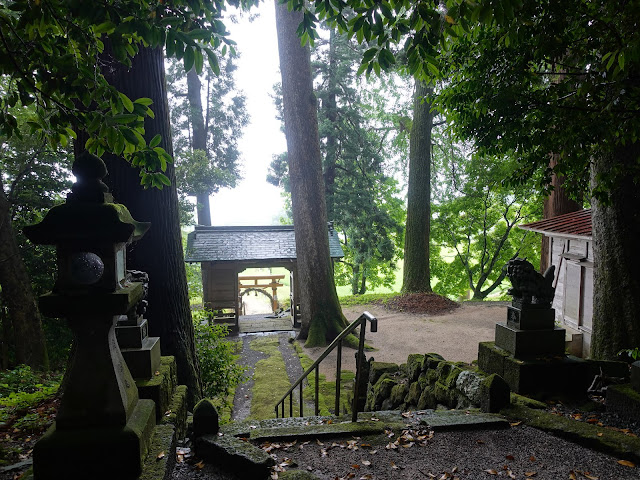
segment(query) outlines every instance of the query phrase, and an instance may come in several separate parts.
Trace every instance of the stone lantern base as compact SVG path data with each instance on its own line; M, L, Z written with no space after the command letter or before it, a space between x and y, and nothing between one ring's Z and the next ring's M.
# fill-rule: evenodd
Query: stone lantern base
M142 469L142 463L149 449L149 445L155 425L155 403L151 400L139 400L125 427L107 428L97 428L58 430L54 424L35 446L33 454L33 471L35 480L58 480L63 478L76 479L104 479L133 480L138 478Z

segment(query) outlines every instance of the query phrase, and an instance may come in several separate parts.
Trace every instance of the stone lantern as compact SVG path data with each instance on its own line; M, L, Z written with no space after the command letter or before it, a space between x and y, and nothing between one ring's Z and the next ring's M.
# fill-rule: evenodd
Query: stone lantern
M67 478L106 478L133 479L138 477L155 421L155 406L152 400L140 400L136 386L119 349L114 329L115 323L141 300L143 294L142 283L126 282L126 246L144 236L150 224L135 221L125 206L113 203L107 187L101 180L108 173L102 160L85 152L74 162L73 171L77 179L65 203L51 209L41 223L24 228L24 233L33 243L57 245L57 280L53 291L39 298L42 314L53 317L65 317L74 333L74 347L55 424L34 447L34 475L36 480Z

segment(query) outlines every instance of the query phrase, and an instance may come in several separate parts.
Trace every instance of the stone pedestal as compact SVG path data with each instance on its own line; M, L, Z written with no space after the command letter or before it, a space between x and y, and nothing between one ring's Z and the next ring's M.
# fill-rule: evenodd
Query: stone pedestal
M148 337L148 324L147 320L140 316L132 320L125 316L121 316L118 321L116 328L116 333L121 352L133 377L137 379L147 379L152 377L157 370L160 364L160 337Z
M478 367L485 372L498 374L506 381L512 391L519 394L562 394L579 397L585 393L593 378L592 372L587 362L573 356L543 356L526 359L518 359L505 350L497 346L492 342L483 342L479 344L478 361Z
M37 480L55 480L63 478L135 479L141 472L142 464L155 423L155 404L149 400L139 400L137 387L120 351L116 338L115 325L121 314L131 309L142 298L142 286L137 282L113 293L99 293L81 296L52 294L41 297L40 307L44 314L67 317L70 326L74 333L75 347L68 373L68 378L54 425L34 448L34 475Z
M496 323L495 345L510 353L517 358L528 358L549 355L564 355L565 347L565 330L554 326L555 313L554 309L548 308L523 307L509 306L507 314L507 323Z

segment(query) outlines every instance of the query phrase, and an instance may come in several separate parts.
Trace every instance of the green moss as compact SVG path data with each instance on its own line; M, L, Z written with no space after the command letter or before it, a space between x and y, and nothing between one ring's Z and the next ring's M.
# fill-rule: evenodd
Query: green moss
M547 405L544 403L534 399L511 392L510 396L510 400L511 404L536 409L546 409Z
M278 347L279 341L277 336L268 336L264 337L259 337L251 341L250 348L265 353L268 357L257 362L255 366L254 375L254 385L252 389L251 408L249 418L254 419L262 419L275 417L275 413L274 408L277 402L281 397L290 387L285 365L282 355Z
M334 413L335 405L335 381L327 381L325 375L321 374L319 377L319 403L320 415L326 415ZM346 413L351 411L351 405L349 400L349 396L353 389L355 378L355 373L347 370L341 370L340 404ZM308 385L303 391L303 398L312 404L315 400L315 372L311 372L308 377ZM314 361L304 353L302 348L298 342L294 342L294 347L300 359L303 370L310 368ZM337 412L338 415L343 412Z
M512 405L500 412L512 420L519 420L530 426L549 432L555 435L585 446L591 449L610 454L620 458L630 459L636 462L640 461L640 438L628 436L620 432L564 417L552 414L542 410L536 410L517 405Z

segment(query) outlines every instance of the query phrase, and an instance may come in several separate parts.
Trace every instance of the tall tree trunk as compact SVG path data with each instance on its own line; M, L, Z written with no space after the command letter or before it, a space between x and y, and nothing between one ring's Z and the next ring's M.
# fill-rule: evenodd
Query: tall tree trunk
M631 174L623 178L620 174L621 179L610 193L610 202L606 204L593 200L592 207L594 262L593 329L591 356L600 359L613 359L620 349L640 347L640 258L637 247L640 236L640 187ZM616 168L619 172L632 171L632 166L636 165L640 156L640 143L622 146L608 156L596 159L592 164L592 179Z
M201 396L202 389L198 362L196 357L194 335L188 293L178 209L178 203L174 167L170 163L165 173L171 181L171 186L161 190L153 188L145 190L140 184L138 171L119 157L105 155L104 159L110 174L105 180L114 195L116 201L125 205L136 220L152 222L148 233L127 252L128 268L147 272L149 276L149 290L147 315L151 335L160 337L162 355L175 355L180 382L188 386L188 402L191 407ZM115 70L106 77L113 85L132 99L147 97L152 99L155 119L148 118L145 123L145 135L148 142L158 133L162 136L161 146L172 156L171 134L164 72L163 53L161 49L141 48L130 69L119 63L114 62Z
M564 178L553 173L551 184L553 189L549 195L545 198L543 206L543 218L546 219L583 209L582 205L570 198L563 187L564 183ZM549 266L550 252L550 243L549 238L543 235L542 238L540 266L540 270L543 274ZM557 165L558 155L553 153L548 167L553 168Z
M416 80L413 109L414 113L410 136L410 148L407 214L405 237L403 281L402 293L431 292L429 258L430 223L431 215L431 190L430 186L431 168L431 137L433 122L433 114L431 110L431 104L424 98L433 92L433 88L423 82Z
M347 324L340 307L335 287L328 243L327 218L322 171L322 161L318 133L316 98L313 91L309 46L302 46L296 31L302 19L302 12L288 11L287 5L275 1L277 31L282 82L284 117L296 242L298 282L300 289L302 321L300 336L307 339L306 346L318 346L325 345L338 335Z
M337 158L338 154L337 121L337 113L336 90L337 86L336 71L336 48L335 29L331 28L330 32L329 47L328 86L328 91L325 108L327 112L326 114L330 124L330 130L327 134L326 139L326 153L324 173L325 196L327 205L327 216L330 221L334 221L335 209L335 198L334 194L335 190L335 182Z
M190 109L190 116L193 134L191 140L191 146L192 150L203 150L208 159L208 152L206 143L207 137L205 126L201 96L201 81L194 68L187 73L187 97ZM196 196L197 204L197 224L211 226L211 216L209 198L209 192L198 192Z
M10 212L10 204L2 185L2 180L0 176L0 284L2 291L3 302L7 309L12 328L15 347L16 364L27 364L35 369L42 370L48 369L48 359L40 315L32 288L29 276L20 254L13 230Z

